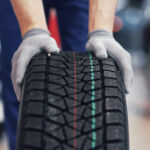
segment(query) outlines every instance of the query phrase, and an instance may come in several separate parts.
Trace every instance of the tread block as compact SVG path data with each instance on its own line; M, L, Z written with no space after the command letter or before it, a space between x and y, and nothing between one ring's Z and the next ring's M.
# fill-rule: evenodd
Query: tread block
M86 138L83 136L82 136L78 138L77 149L80 149L85 150L85 145L83 148L83 140L86 146L87 147L91 147L91 140L87 138ZM88 149L87 148L87 150L88 150Z
M48 107L44 110L46 110L46 118L47 118L53 121L57 121L58 116L60 118L61 117L60 114L62 114L62 109L57 108L59 107L54 107L54 106L48 103ZM52 101L52 100L51 99L51 101ZM62 121L62 120L61 119L61 121Z
M52 98L54 101L58 101L62 100L62 97L60 96L49 93L48 92L47 98L48 96L48 102L51 102Z
M51 91L52 88L47 89L50 90L48 92L52 94L53 94L64 97L67 95L64 89L62 88L54 90L56 91Z
M25 117L24 124L25 129L26 128L29 128L32 129L30 128L35 129L42 130L42 128L43 118L41 117L36 117L30 116L26 118Z
M50 140L45 139L47 140L45 140L46 142L45 146L46 144L45 149L46 150L50 150L49 147L49 145L51 145L51 149L54 150L62 150L63 147L62 144L58 143L60 142L55 142L57 141L52 139ZM48 144L47 145L47 143L48 143Z
M123 113L124 113L124 108L123 104L119 99L115 98L106 98L105 102L106 100L105 107L106 111L115 111L113 112L118 111L119 111Z
M42 133L37 131L26 131L24 135L23 141L23 145L24 143L25 145L37 148L40 148L42 143L41 144L42 139L41 141L42 135Z
M85 91L91 91L92 89L92 82L91 81L89 82L84 83L83 88L81 88ZM101 80L97 80L95 81L94 82L94 87L93 85L94 90L100 90L101 89L102 81ZM80 83L79 82L79 84L80 84Z
M65 104L64 100L59 101L55 101L55 100L51 98L52 99L48 99L48 103L54 107L56 107L58 109L62 110L66 110L67 109Z
M124 121L125 122L123 114L116 112L107 112L106 115L106 123L109 124L120 124L124 125Z
M54 74L50 74L48 75L49 81L54 81L54 83L56 79L57 80L62 79L62 75L61 77L58 73L58 75ZM56 69L56 71L57 71L57 70ZM61 82L60 83L61 85Z
M106 134L107 138L108 141L120 140L124 140L125 138L125 132L124 127L120 126L107 126L107 136Z
M89 66L84 67L82 71L84 73L91 73L90 69L91 69L90 63ZM95 72L101 73L99 72L100 68L99 65L94 65L93 70Z
M67 84L63 78L57 79L57 80L56 79L52 81L52 79L51 79L51 82L55 83L55 84L57 84L57 85L62 85L63 86L67 85ZM51 78L51 77L50 77Z
M96 129L96 141L95 139L96 143L96 147L98 147L100 144L100 146L103 145L103 138L104 140L103 135L103 130L102 129L98 129L97 131ZM97 148L97 150L101 150L101 148ZM103 122L100 120L99 120L99 121Z
M117 79L117 77L116 72L106 71L104 71L104 77L107 78L112 78Z
M51 59L50 64L50 66L60 68L67 69L67 66L63 63L53 60L53 62Z
M104 80L104 85L110 87L116 87L117 88L118 87L118 83L116 79L112 79L106 78Z
M46 66L42 66L38 65L40 66L29 66L29 71L33 73L38 73L43 72L41 73L46 72Z
M60 127L56 130L48 130L48 133L53 137L57 139L59 140L57 141L64 141L66 138L64 134L62 129ZM53 124L53 126L54 126L54 125Z
M29 90L45 90L45 83L42 81L33 81L29 83L28 91Z
M33 90L29 92L25 97L26 101L32 101L30 100L35 101L44 101L44 91L39 91Z
M115 66L107 65L103 65L103 70L107 71L116 72L116 67Z
M43 103L39 102L30 102L25 106L24 110L25 108L25 115L42 115L43 117Z
M106 87L105 90L105 96L108 97L117 97L123 100L124 100L123 94L119 91L119 88Z
M126 144L121 142L119 143L108 143L107 148L107 150L128 150L124 147L127 147L124 145Z
M28 79L28 81L35 80L45 80L45 73L41 72L43 73L31 73L31 74Z
M105 96L114 96L118 97L119 93L118 89L117 88L107 87L105 89Z
M67 110L75 108L74 107L74 100L70 98L66 97L65 96L64 100ZM79 100L77 100L76 103L76 107L79 107L81 105L81 101ZM77 98L80 99L79 95Z

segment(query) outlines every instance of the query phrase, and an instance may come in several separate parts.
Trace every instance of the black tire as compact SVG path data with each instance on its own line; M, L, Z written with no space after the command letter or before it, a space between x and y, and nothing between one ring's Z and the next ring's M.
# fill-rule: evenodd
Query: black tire
M92 54L88 53L62 52L58 54L54 53L49 57L46 53L39 54L34 57L30 63L27 70L24 81L22 97L19 116L17 142L17 150L93 150L129 150L128 133L128 124L126 103L123 83L119 69L111 58L99 60Z

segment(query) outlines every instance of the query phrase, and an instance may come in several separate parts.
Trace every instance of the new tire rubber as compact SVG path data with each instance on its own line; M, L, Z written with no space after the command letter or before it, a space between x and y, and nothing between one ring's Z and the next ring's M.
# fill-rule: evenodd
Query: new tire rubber
M119 69L115 63L111 58L99 60L91 53L60 52L59 54L53 52L50 57L45 53L37 54L32 60L28 66L24 80L22 96L19 115L17 139L17 150L129 150L128 135L128 124L126 104L123 81Z

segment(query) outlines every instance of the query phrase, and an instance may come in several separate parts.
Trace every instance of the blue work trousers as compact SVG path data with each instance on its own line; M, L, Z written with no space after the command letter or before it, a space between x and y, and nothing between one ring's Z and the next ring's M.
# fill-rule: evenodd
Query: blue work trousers
M15 150L16 140L16 132L18 112L19 104L14 93L10 76L11 70L11 60L14 53L17 49L22 40L18 23L15 15L9 0L0 0L0 38L2 49L2 58L1 62L2 66L2 71L1 69L2 74L3 92L2 96L4 105L5 123L6 131L8 136L10 149ZM49 14L49 9L53 7L57 10L58 21L62 44L62 49L65 50L76 51L80 51L84 52L88 34L88 24L89 0L43 0L44 7L47 20L48 22Z

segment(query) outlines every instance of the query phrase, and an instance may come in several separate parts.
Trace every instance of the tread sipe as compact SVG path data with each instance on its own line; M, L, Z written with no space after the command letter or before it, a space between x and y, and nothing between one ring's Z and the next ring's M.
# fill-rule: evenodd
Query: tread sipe
M123 82L120 71L114 61L110 58L99 60L91 53L60 52L59 54L53 52L50 57L45 53L38 54L33 58L28 67L24 80L23 90L19 116L17 142L17 150L129 150L128 145L128 124L127 113Z

